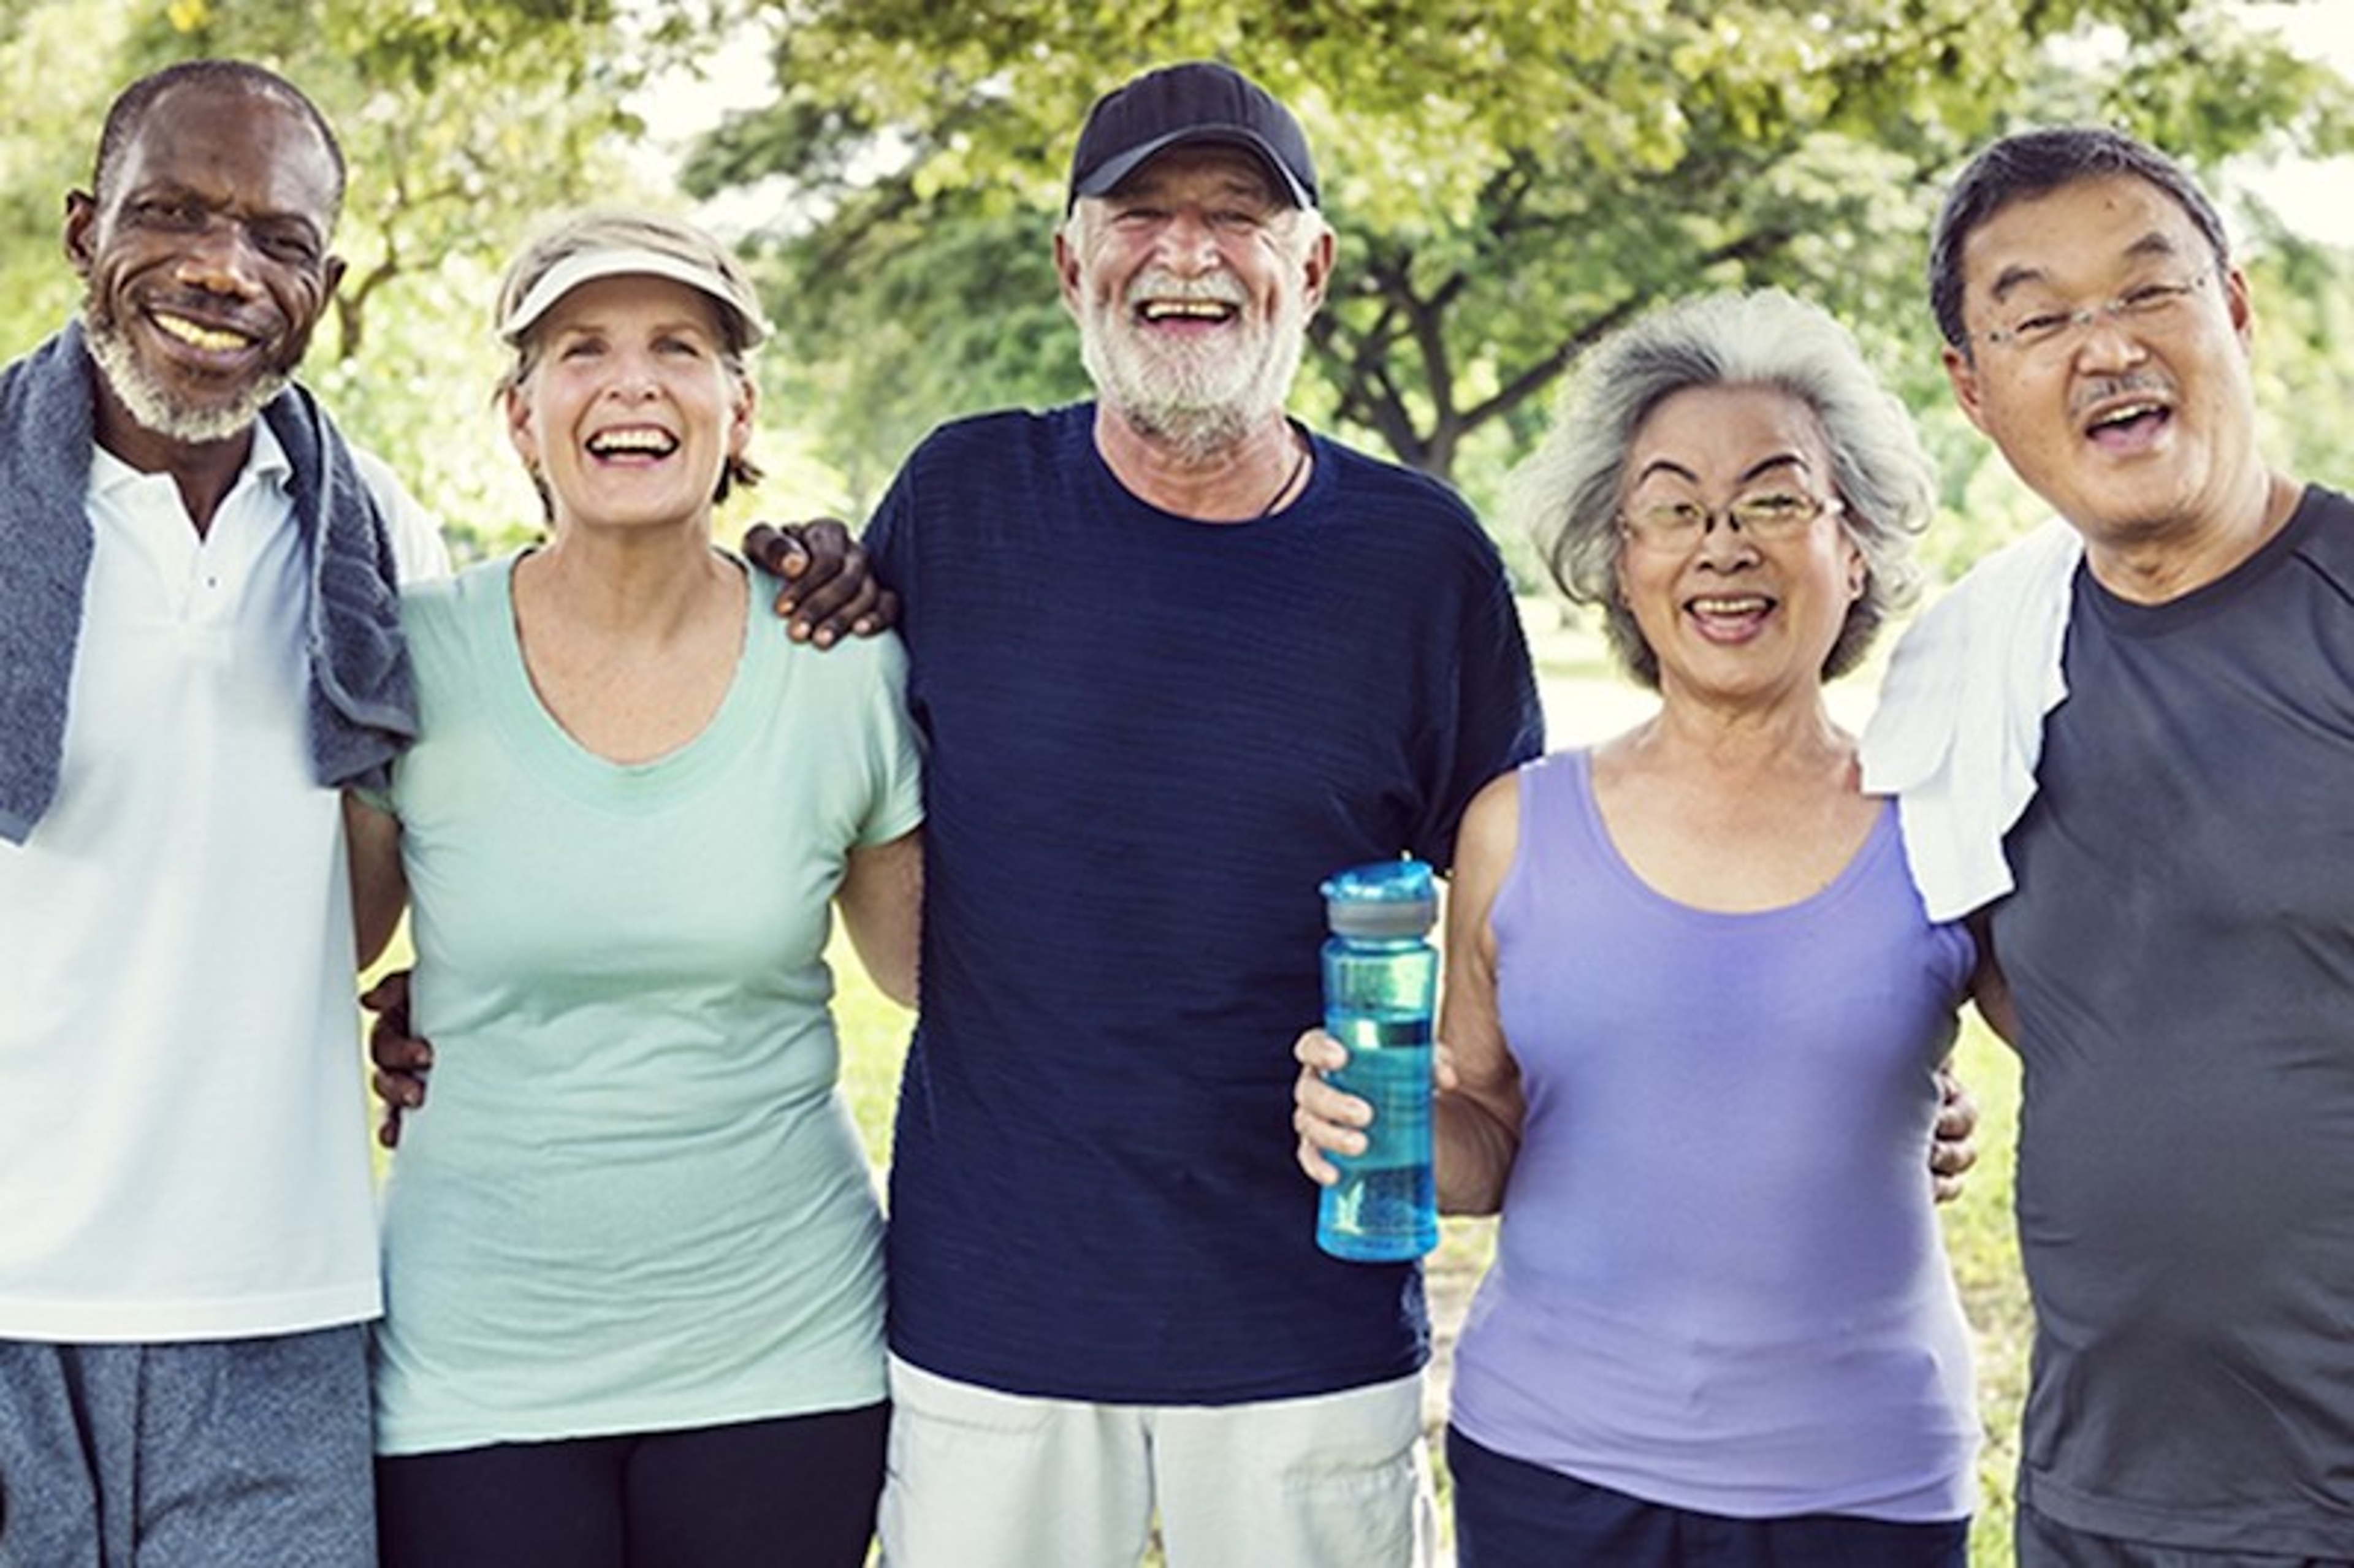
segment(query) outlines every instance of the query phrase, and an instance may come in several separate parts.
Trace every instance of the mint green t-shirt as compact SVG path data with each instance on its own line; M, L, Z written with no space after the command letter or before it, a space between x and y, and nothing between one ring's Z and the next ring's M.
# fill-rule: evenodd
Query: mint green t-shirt
M904 652L895 638L854 640L826 652L790 642L768 610L778 584L748 575L746 637L732 686L705 731L658 761L617 765L582 749L544 710L530 685L514 629L511 557L406 593L402 613L416 662L423 736L397 767L389 804L400 819L417 955L413 1017L437 1051L428 1106L407 1122L383 1203L387 1313L376 1339L376 1446L388 1454L719 1424L862 1405L883 1398L881 1218L866 1161L836 1086L839 1062L824 949L846 850L899 838L920 823L917 747L904 705Z

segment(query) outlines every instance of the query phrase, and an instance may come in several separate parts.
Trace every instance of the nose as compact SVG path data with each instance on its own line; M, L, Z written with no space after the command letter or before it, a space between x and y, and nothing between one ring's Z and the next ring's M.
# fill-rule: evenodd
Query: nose
M1209 270L1220 261L1216 231L1202 211L1183 207L1170 215L1161 228L1158 238L1161 256L1168 264L1188 270Z
M1757 558L1755 546L1727 511L1711 512L1704 524L1697 550L1700 558L1722 569Z
M2072 355L2079 366L2098 371L2137 364L2148 355L2146 344L2119 315L2106 309L2091 310L2081 318L2082 323L2073 329L2076 338Z
M216 218L190 238L175 266L175 277L184 284L211 292L249 298L260 291L255 266L256 254L243 223Z
M616 355L612 364L612 378L606 390L606 396L624 400L644 401L653 398L661 388L655 360L642 350L627 349Z

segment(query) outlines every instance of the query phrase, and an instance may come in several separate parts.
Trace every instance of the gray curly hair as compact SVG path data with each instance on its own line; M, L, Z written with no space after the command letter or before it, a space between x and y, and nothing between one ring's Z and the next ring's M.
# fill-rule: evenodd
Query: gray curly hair
M1824 662L1825 680L1848 673L1861 662L1884 620L1914 600L1920 586L1912 545L1935 511L1935 474L1907 409L1874 376L1851 334L1824 311L1779 290L1710 292L1681 300L1639 319L1588 349L1565 392L1548 434L1507 480L1506 517L1534 539L1556 584L1575 602L1600 607L1610 648L1628 674L1655 690L1660 682L1658 659L1619 593L1618 569L1625 541L1617 522L1628 451L1644 419L1665 398L1686 389L1723 385L1771 387L1797 397L1814 412L1826 435L1846 534L1864 557L1867 578Z

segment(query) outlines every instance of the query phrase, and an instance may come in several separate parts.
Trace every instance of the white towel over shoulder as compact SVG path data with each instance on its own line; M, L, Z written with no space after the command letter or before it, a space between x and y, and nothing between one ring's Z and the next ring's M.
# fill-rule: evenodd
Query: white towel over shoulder
M1897 646L1861 747L1864 789L1897 797L1908 862L1932 918L1956 918L2010 891L2014 881L2002 853L2002 839L2033 797L2044 717L2066 697L2062 658L2073 573L2082 555L2082 537L2056 517L1983 560L1926 610Z

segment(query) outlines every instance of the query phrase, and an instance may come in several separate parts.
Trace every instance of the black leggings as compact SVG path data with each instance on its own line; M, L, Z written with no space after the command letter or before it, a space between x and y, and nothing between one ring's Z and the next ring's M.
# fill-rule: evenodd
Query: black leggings
M1446 1451L1454 1483L1458 1557L1463 1568L1559 1568L1571 1563L1612 1568L1674 1568L1694 1562L1732 1568L1966 1568L1968 1558L1968 1520L1913 1523L1825 1514L1738 1520L1655 1504L1485 1448L1449 1425Z
M680 1431L488 1446L377 1459L376 1471L380 1568L859 1568L865 1561L882 1482L889 1406L882 1404L858 1409Z

